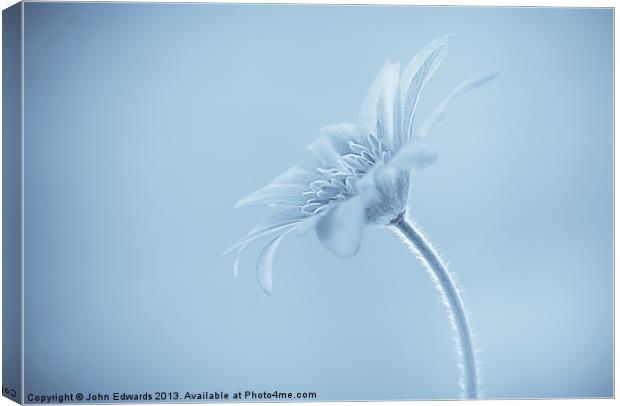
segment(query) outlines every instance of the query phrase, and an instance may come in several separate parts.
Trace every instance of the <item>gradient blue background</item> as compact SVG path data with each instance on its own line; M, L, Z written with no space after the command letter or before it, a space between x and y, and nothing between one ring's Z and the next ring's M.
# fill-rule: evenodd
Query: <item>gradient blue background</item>
M27 3L25 12L25 169L26 393L258 390L317 391L320 400L454 398L458 396L456 359L446 315L426 274L393 234L384 229L367 228L360 253L352 259L339 259L323 249L313 234L285 239L276 258L273 297L264 295L257 285L253 266L262 244L251 244L241 260L239 278L232 278L232 258L220 254L267 212L261 208L232 209L234 202L306 156L304 146L314 141L322 125L355 120L367 88L386 59L406 61L430 40L448 31L456 34L447 57L423 94L418 117L425 117L457 83L479 72L498 69L503 73L495 82L452 103L445 121L433 130L432 139L439 149L439 161L416 177L410 211L433 239L459 276L481 352L483 383L487 398L612 396L612 157L612 9L360 7Z

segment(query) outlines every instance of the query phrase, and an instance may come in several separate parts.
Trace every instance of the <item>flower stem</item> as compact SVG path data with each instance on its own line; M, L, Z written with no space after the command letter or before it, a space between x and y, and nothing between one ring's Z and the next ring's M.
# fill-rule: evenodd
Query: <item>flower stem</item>
M439 292L447 309L450 320L456 336L457 352L460 358L461 374L462 372L461 384L463 391L462 397L469 399L478 399L478 377L477 366L470 328L462 299L451 275L441 258L429 241L416 226L413 222L408 220L407 216L403 213L389 225L412 250L416 254L431 276Z

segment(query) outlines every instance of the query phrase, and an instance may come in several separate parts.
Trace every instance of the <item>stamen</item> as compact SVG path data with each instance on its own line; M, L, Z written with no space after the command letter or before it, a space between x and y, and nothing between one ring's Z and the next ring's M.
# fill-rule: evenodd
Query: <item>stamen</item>
M308 214L312 214L319 208L323 206L322 204L318 203L309 203L311 204L307 204L301 208L301 211Z
M358 144L352 141L349 141L349 149L353 152L359 155L363 154L364 152L368 153L369 151L365 146Z

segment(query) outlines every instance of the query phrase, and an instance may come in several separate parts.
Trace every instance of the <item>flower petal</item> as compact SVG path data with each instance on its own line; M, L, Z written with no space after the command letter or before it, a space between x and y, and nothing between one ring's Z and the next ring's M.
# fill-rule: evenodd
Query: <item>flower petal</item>
M309 216L304 213L298 208L294 209L284 210L277 213L265 221L258 224L244 237L237 241L222 254L226 255L242 246L247 244L252 241L277 231L289 230L295 228Z
M266 186L247 195L240 199L235 205L235 207L241 207L253 205L270 205L301 206L304 204L302 193L306 191L309 183L313 181L317 176L315 171L309 168L314 168L313 163L308 163L296 165L274 179Z
M444 35L434 40L415 55L403 72L400 84L400 91L403 96L402 101L402 107L403 111L402 120L403 130L401 134L404 139L402 143L404 145L412 136L413 119L414 114L421 90L434 73L445 56L447 49L447 42L451 35Z
M356 125L347 123L341 123L320 128L321 137L307 147L316 157L322 165L331 168L336 168L343 169L343 165L341 156L349 152L349 141L359 142L360 136L360 129Z
M399 82L400 68L400 64L396 63L391 65L390 69L387 73L383 86L381 96L378 101L377 110L377 134L382 144L393 150L398 150L400 147L400 132L401 112Z
M329 211L323 210L319 210L319 211L303 220L295 227L295 230L298 235L303 235L315 228L319 220ZM325 207L327 206L322 206Z
M240 258L242 253L245 249L247 246L247 244L240 246L237 252L237 255L234 262L233 267L233 276L236 277L238 276L238 270Z
M259 285L266 294L271 295L273 291L273 283L272 279L273 269L273 263L275 254L280 242L286 233L282 233L272 240L268 244L261 252L257 260L257 277Z
M306 189L300 186L268 186L253 192L245 196L235 204L234 208L257 205L295 206L300 208L305 202L305 198L302 194Z
M427 142L421 140L417 141L411 142L400 151L389 163L391 165L399 168L420 169L427 167L436 161L437 157L437 152L435 148Z
M358 123L366 132L375 132L376 128L378 107L380 100L385 92L384 88L395 80L392 76L396 75L396 79L398 79L398 64L394 64L388 61L384 65L379 72L370 87L362 104L359 114Z
M475 77L462 83L453 90L446 98L433 112L425 121L418 131L416 136L421 139L426 137L429 130L445 117L445 109L451 100L460 95L466 93L484 85L486 83L494 79L499 75L499 71L488 73L481 75Z
M316 225L316 232L319 239L323 246L333 253L343 257L350 257L354 255L358 252L361 242L361 236L363 228L365 224L365 201L363 196L357 196L337 205L320 218Z

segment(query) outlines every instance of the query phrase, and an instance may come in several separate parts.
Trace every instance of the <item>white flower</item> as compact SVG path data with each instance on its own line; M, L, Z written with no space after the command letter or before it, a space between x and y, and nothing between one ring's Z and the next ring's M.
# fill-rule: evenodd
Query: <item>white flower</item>
M242 198L235 206L268 205L278 209L273 216L253 228L246 236L235 243L225 252L238 251L234 269L236 275L240 254L251 241L270 234L276 234L259 255L257 269L259 284L269 294L272 290L272 265L275 252L282 238L291 231L304 232L314 228L321 243L330 251L344 257L355 255L360 246L362 229L367 225L385 226L401 217L406 209L410 182L413 172L433 163L437 156L435 149L427 143L426 136L429 129L441 119L446 105L454 97L479 86L495 77L496 73L480 77L464 83L455 89L418 130L414 131L415 111L422 89L434 73L446 54L448 35L436 39L416 54L401 74L399 63L386 63L371 86L362 107L356 124L337 124L321 129L321 137L308 147L313 155L311 159L293 167L264 187Z

